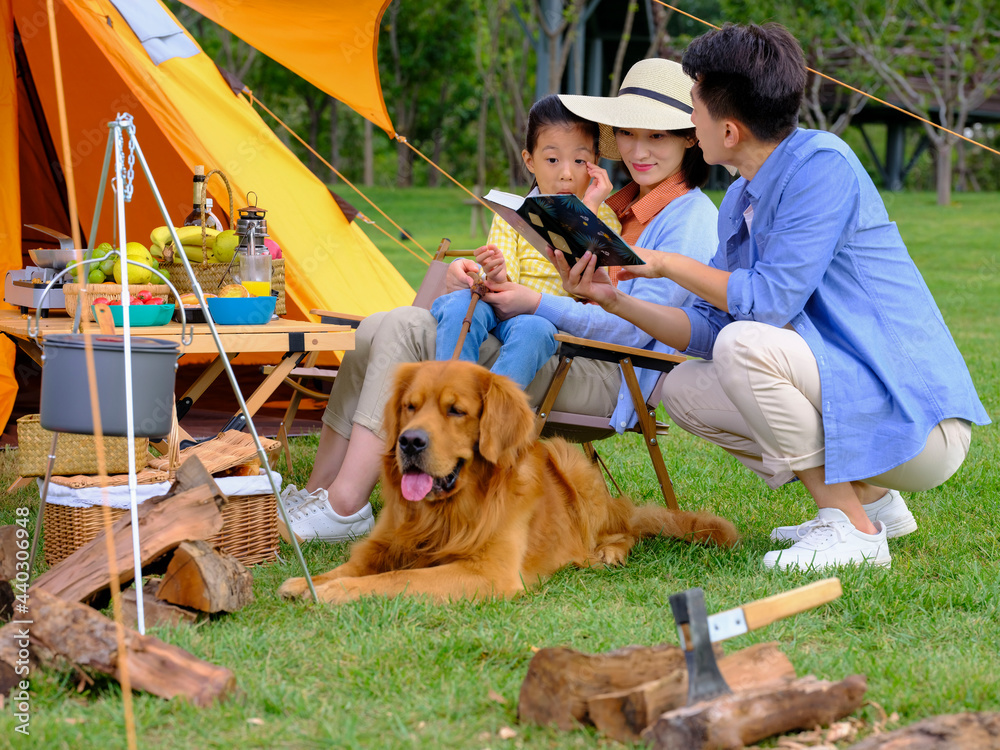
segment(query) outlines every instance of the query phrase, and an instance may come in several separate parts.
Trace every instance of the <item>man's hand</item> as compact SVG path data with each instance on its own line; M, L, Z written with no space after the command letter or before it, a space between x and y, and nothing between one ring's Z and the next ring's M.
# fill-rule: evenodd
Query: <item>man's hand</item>
M632 247L633 252L641 258L645 263L644 265L622 266L618 273L618 281L639 278L659 278L664 276L661 262L665 253L638 247Z
M613 185L606 170L593 163L587 162L586 167L591 178L591 182L586 191L582 200L587 207L596 215L600 206L612 192Z
M582 257L571 269L564 254L549 247L545 252L559 273L563 283L563 288L571 295L591 300L608 310L617 300L617 289L613 286L605 269L596 267L596 255L588 251Z
M498 317L503 320L522 314L533 314L539 305L542 294L520 284L509 282L495 284L491 282L487 284L491 290L482 299L492 306Z
M448 265L445 281L445 291L449 293L454 291L470 289L474 282L480 279L480 270L476 263L467 258L458 258Z

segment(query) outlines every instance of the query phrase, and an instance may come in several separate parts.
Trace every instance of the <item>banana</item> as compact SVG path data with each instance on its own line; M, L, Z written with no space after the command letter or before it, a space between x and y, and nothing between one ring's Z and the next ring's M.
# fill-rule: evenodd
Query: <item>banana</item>
M189 261L196 263L202 263L205 259L201 246L187 245L182 245L182 250Z
M196 245L201 246L202 240L202 226L186 226L184 227L175 227L174 230L181 243L187 245ZM153 244L165 247L172 239L169 226L162 226L156 228L151 232L150 239ZM219 231L211 228L205 228L205 239L206 248L214 245L215 238Z

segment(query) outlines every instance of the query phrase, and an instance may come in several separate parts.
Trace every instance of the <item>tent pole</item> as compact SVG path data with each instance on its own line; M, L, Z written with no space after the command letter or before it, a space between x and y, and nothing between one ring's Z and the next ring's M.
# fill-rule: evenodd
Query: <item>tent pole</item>
M53 64L59 122L61 131L61 144L63 153L64 171L66 182L71 232L75 247L79 249L81 242L71 149L69 143L68 122L61 66L53 0L47 0L47 8Z

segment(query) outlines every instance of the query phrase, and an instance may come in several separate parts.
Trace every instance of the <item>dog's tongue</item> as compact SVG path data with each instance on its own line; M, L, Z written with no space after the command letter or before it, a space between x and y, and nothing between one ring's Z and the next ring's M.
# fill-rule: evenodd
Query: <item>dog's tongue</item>
M433 485L433 478L428 474L416 472L402 474L401 489L403 495L406 500L414 502L420 501L430 493Z

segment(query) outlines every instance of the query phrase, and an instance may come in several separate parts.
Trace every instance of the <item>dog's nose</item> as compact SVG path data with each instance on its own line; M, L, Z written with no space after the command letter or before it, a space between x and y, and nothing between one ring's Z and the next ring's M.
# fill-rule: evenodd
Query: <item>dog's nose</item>
M398 445L403 454L409 456L413 456L421 452L426 449L428 442L428 434L423 430L407 430L401 434L398 440Z

